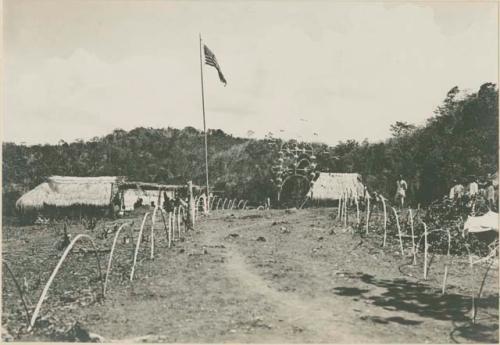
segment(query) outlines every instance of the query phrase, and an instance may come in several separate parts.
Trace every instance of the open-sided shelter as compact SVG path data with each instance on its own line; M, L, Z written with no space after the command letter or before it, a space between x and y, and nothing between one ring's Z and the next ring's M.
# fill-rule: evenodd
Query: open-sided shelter
M310 198L315 202L320 203L339 200L344 193L351 197L360 196L364 195L364 186L361 181L361 175L356 173L331 173L321 172L318 177L314 182L309 192Z

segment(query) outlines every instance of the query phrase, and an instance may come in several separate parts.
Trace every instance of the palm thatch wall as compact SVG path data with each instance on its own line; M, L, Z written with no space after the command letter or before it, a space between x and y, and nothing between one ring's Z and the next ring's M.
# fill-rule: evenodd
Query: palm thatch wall
M321 173L314 183L309 193L310 197L314 200L339 200L343 193L346 193L350 196L362 196L364 192L364 187L361 181L361 175L356 173Z
M106 207L110 206L114 195L117 190L117 185L124 179L120 177L80 177L52 176L45 182L39 185L19 198L16 203L16 207L21 210L39 210L47 206L58 207L70 207L78 205L85 206L102 207Z

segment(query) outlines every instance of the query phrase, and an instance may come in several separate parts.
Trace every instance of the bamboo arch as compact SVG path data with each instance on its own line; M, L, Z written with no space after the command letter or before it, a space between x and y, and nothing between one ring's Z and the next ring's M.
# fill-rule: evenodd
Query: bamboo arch
M121 231L124 227L128 225L132 228L134 222L129 223L125 223L120 226L117 231L114 238L111 249L110 254L108 261L107 269L105 279L103 291L103 295L104 294L106 293L108 280L111 269L112 262L114 251L118 237Z
M150 254L150 259L153 260L154 258L154 241L155 243L154 234L154 229L156 218L156 213L158 209L156 206L152 214L152 219L151 224L152 222L151 228L151 232L150 239L151 243Z
M396 224L398 232L399 239L400 245L401 255L404 256L404 252L402 240L401 227L400 228L399 218L396 209L393 207L391 207L394 213L396 221Z
M104 299L104 285L101 270L99 258L97 252L97 248L94 243L93 239L88 235L83 234L79 234L74 238L65 250L59 261L48 280L37 303L36 307L32 316L28 330L29 331L33 328L39 313L44 300L49 289L62 264L73 247L78 240L83 239L89 240L94 250L98 268L99 276L101 283L102 295Z
M199 211L200 203L200 202L204 202L201 205L204 212L207 208L206 207L206 203L207 201L205 195L201 194L203 195L200 195L195 203L197 211Z
M213 196L210 200L209 204L209 208L210 210L214 209L214 206L215 202L218 198L218 196Z
M134 254L133 264L131 270L130 277L130 281L134 281L133 280L135 269L135 264L136 266L138 252L142 238L142 235L144 227L147 217L149 214L149 212L146 212L144 216L142 222L140 230L138 237L136 246Z

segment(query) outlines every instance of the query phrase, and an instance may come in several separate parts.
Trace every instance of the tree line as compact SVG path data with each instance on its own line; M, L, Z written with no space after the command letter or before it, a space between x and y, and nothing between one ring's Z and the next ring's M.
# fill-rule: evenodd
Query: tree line
M457 86L450 90L442 103L424 125L419 126L401 121L391 126L391 137L384 141L372 143L365 141L348 140L333 146L312 142L320 171L360 173L368 187L389 197L394 195L396 178L402 174L409 185L409 199L414 202L427 203L447 193L454 179L466 179L471 175L481 177L498 170L498 90L495 84L485 83L476 92L462 93ZM167 128L158 129L141 127L128 131L117 129L105 136L68 143L61 141L56 145L24 145L13 143L3 143L2 170L3 215L13 214L15 202L20 195L44 181L46 177L53 175L84 176L126 176L129 180L173 184L182 184L191 179L195 184L204 185L205 177L203 132L189 126L183 129ZM271 168L276 163L278 149L283 140L274 138L271 133L263 139L252 139L235 137L219 129L208 131L210 182L215 190L230 197L243 198L256 202L275 196Z

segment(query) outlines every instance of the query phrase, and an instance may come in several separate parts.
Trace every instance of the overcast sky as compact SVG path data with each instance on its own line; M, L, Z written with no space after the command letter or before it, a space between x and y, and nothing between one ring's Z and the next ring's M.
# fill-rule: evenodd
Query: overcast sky
M202 127L198 32L202 33L204 41L216 55L228 82L225 88L219 81L215 69L205 65L205 96L208 128L219 128L244 138L251 129L258 138L269 132L282 137L321 141L331 144L348 139L375 141L389 137L389 125L399 120L423 124L453 86L476 91L483 82L498 82L498 4L494 2L440 2L398 3L283 1L231 2L107 1L35 1L5 0L4 5L4 72L3 133L4 141L35 143L57 143L60 139L70 141L104 135L116 128L129 130L138 126L153 127Z

